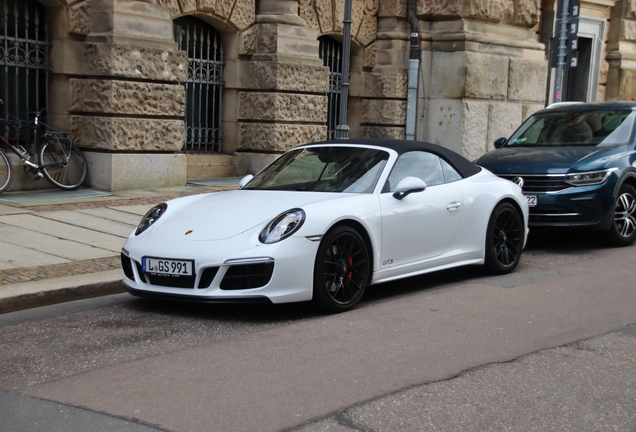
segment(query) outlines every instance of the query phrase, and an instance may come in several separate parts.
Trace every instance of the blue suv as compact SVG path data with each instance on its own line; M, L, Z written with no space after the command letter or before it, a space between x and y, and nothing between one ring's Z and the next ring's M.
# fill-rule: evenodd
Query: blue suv
M534 113L513 134L509 139L501 138L494 142L496 150L481 157L476 163L501 177L511 180L521 186L530 206L529 226L580 227L603 230L609 243L616 246L628 246L636 240L636 156L634 130L636 115L636 102L607 102L603 103L568 103L556 104Z

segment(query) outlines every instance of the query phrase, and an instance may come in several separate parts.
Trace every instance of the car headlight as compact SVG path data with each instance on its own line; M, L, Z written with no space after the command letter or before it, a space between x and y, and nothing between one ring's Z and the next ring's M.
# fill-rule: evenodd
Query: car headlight
M305 212L301 209L291 209L279 215L268 224L259 235L260 242L267 244L275 243L284 239L290 236L300 228L304 222L305 218Z
M167 203L163 203L155 206L146 213L139 224L135 232L135 235L138 235L142 233L155 223L167 209Z
M604 170L575 173L570 173L565 175L565 182L572 185L577 186L583 186L596 185L604 183L609 177L612 172L617 170L617 168L612 168Z

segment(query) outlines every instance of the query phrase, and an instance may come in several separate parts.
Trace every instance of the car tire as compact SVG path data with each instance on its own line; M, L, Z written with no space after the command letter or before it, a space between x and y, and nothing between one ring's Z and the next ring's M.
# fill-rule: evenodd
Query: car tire
M328 232L323 238L317 252L314 269L313 304L325 312L343 312L351 309L358 303L365 291L369 280L370 268L369 253L365 241L355 229L347 226L340 226Z
M619 192L614 204L613 211L613 220L606 234L606 239L610 245L620 247L631 245L636 239L636 189L632 186L628 184L624 184L620 187Z
M503 202L496 206L491 215L487 227L485 243L485 261L484 266L487 271L494 274L505 274L514 270L518 264L522 253L524 241L524 230L522 217L516 207L509 203Z

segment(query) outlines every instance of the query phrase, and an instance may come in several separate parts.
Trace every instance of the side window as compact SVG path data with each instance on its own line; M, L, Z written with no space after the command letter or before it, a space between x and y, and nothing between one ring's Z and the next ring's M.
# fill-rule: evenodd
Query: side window
M440 160L442 167L444 178L444 182L447 183L456 181L461 179L462 177L461 176L449 163L442 159L440 159Z
M420 178L429 186L439 185L445 182L445 174L442 163L445 162L437 156L423 151L411 151L400 155L387 180L387 184L383 190L393 192L400 181L404 178L410 176ZM450 170L455 171L449 166Z

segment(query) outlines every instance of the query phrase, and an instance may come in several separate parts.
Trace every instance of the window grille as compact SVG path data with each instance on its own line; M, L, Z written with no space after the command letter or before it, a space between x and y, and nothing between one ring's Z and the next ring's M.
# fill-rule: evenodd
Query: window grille
M223 83L223 55L219 31L203 21L193 17L183 17L174 20L174 36L180 50L186 51L188 59L188 78L184 84L186 89L186 98L185 121L186 135L184 151L192 153L209 153L221 151L221 103Z
M15 116L24 121L31 117L30 112L47 108L49 57L49 45L47 39L45 20L45 8L35 0L0 0L0 99L4 100L4 105L0 105L0 117L6 118L10 115Z
M342 45L331 37L325 36L319 37L319 51L320 57L323 61L323 66L328 66L330 70L329 87L327 94L328 100L327 124L328 134L328 139L332 139L336 138L336 128L339 122L341 93L342 73Z

